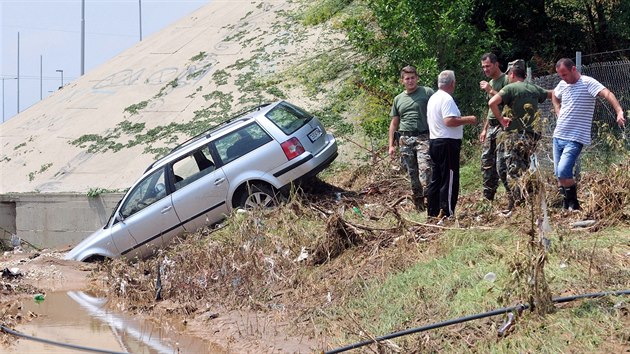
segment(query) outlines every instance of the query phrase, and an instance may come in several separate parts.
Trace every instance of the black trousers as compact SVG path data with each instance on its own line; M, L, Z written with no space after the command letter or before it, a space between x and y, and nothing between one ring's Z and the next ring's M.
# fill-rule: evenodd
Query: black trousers
M454 215L459 191L460 152L462 143L461 139L430 139L429 154L433 163L431 179L428 189L428 216L437 217L442 209L444 217Z

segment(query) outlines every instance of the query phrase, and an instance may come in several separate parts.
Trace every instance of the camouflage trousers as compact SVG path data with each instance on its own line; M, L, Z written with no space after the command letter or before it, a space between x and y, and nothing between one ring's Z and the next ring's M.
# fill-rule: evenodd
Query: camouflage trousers
M481 162L481 169L483 180L483 193L485 198L489 200L493 200L499 184L500 180L506 189L508 189L506 171L505 169L500 173L497 167L497 137L502 130L501 126L490 126L487 131L486 138L482 147Z
M507 184L510 188L506 188L511 208L515 202L520 202L523 198L521 189L519 186L519 178L529 169L531 161L530 158L535 152L537 143L540 138L540 134L514 131L504 131L499 134L497 138L497 167L500 174L504 173L507 178Z
M412 191L414 196L414 201L417 202L426 196L427 188L431 178L431 173L432 163L429 154L429 133L416 136L401 136L399 142L401 156L403 163L407 170L410 179Z

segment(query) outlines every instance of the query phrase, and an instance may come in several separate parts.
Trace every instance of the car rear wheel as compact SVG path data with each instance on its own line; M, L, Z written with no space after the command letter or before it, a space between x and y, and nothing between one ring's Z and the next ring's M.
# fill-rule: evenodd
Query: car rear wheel
M259 184L253 184L248 186L240 195L239 201L238 205L242 208L248 210L259 208L266 208L278 206L280 194L276 192L273 188L267 185Z

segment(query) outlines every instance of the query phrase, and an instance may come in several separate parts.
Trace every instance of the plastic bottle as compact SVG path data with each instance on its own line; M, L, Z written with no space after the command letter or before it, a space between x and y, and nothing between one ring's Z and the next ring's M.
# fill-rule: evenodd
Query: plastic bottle
M40 303L44 301L45 297L45 295L43 294L37 294L35 295L34 296L34 300L36 303Z

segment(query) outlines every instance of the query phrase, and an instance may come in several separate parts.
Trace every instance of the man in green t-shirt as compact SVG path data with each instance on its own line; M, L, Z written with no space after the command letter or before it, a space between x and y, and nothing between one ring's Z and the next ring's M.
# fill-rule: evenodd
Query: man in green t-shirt
M520 59L509 63L506 73L510 83L504 87L488 101L489 108L504 128L498 139L499 143L497 149L497 163L499 171L506 170L508 185L508 207L505 213L509 213L517 202L521 201L523 197L520 189L517 185L517 180L530 165L530 157L534 153L537 142L540 138L539 127L541 123L538 105L551 97L551 92L537 85L525 81L526 73L525 62ZM504 104L506 108L502 114L499 110L499 104Z
M428 87L421 87L417 86L418 76L415 66L405 66L400 73L400 78L405 90L394 98L390 115L391 119L389 130L389 154L392 159L395 157L396 145L395 135L398 130L400 137L398 142L403 163L407 170L410 179L414 203L416 210L421 211L425 209L425 199L428 185L431 175L431 159L429 155L429 131L427 121L427 103L434 90Z
M497 136L501 130L501 126L491 110L489 110L481 132L479 138L480 142L482 143L481 168L483 179L483 193L485 198L491 201L493 200L500 180L507 189L507 178L505 173L499 174L496 162L497 158L496 156ZM481 58L481 67L486 77L491 78L489 82L484 80L480 81L480 89L486 92L489 100L502 88L509 83L506 75L500 70L500 66L496 55L492 53L486 53ZM498 110L502 110L502 105L500 105Z

